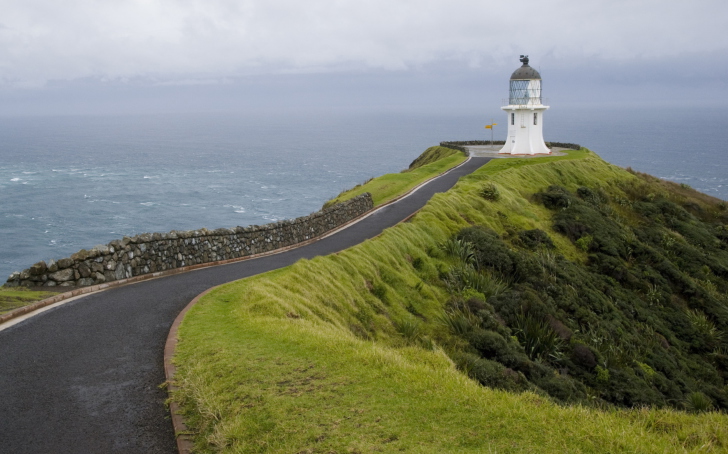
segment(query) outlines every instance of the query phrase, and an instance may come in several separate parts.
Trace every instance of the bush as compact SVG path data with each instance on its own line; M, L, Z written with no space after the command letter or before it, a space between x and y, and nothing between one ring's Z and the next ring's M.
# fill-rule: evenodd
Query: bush
M594 238L590 235L584 235L575 242L576 246L580 249L584 251L589 251L593 242Z
M500 198L500 193L496 185L492 183L487 183L482 186L479 192L480 196L487 200L494 201L498 201Z
M596 381L599 383L603 384L607 384L609 381L610 377L609 370L600 366L597 365L595 369L596 377Z
M509 351L508 345L505 339L496 332L479 329L472 332L469 337L470 344L479 352L481 356L487 359L496 359L501 355Z
M599 206L605 203L609 200L608 196L602 190L598 189L594 190L587 187L581 187L577 189L577 196L584 201L590 204L590 205Z
M695 413L711 411L713 408L713 404L710 398L701 392L692 392L687 395L684 404L687 410Z
M497 233L489 229L482 227L471 227L461 230L457 237L460 240L466 241L472 245L475 251L474 255L476 264L480 268L493 268L505 277L512 275L514 271L513 255L515 255L502 240Z
M563 402L574 402L582 400L586 398L586 387L581 383L567 376L559 375L551 375L536 381L536 384L551 396Z
M585 345L581 344L576 344L572 349L571 357L574 363L583 368L589 370L593 370L597 366L597 362L596 357L589 347Z
M555 210L567 208L572 205L572 197L568 190L560 186L553 185L548 187L546 191L539 192L534 195L534 199L549 209Z
M449 330L453 334L463 337L467 336L470 332L479 326L479 319L474 315L468 311L458 310L451 310L445 312L439 316L439 322Z
M449 238L446 242L441 245L441 249L450 257L464 264L471 264L475 262L475 254L473 245L469 242L458 238Z
M444 280L446 285L451 293L460 293L470 289L475 292L480 293L488 299L499 295L508 288L508 284L496 277L494 277L487 273L479 271L470 266L453 266L445 276Z
M476 380L481 384L488 387L510 391L521 391L527 389L528 383L521 375L497 362L477 357L478 356L466 353L460 356L457 362L459 367L467 373L472 378Z
M417 319L413 317L408 317L398 322L394 322L394 326L397 332L406 340L411 343L417 342L421 338L422 334L422 323Z
M521 244L526 248L531 250L535 250L540 247L550 249L554 249L554 244L546 232L539 229L534 229L530 230L520 231L518 234L518 238Z
M551 328L547 322L538 319L529 314L521 312L516 319L515 329L515 333L519 341L530 359L548 362L559 360L561 355L562 340L555 331Z
M721 345L725 337L723 332L716 328L715 324L702 312L698 310L689 310L686 315L693 328L703 337L703 341L709 349Z

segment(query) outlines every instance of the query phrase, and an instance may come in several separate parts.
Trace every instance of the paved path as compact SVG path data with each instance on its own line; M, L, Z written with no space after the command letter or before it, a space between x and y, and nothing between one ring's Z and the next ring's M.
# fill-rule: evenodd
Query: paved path
M462 166L434 180L401 201L383 208L356 224L320 241L279 254L142 282L88 295L38 315L0 332L0 452L9 454L30 453L129 454L176 453L176 446L172 426L165 406L166 392L158 386L165 381L163 369L163 348L170 327L177 314L198 294L213 286L289 265L300 259L333 253L357 244L406 218L424 205L434 193L446 191L462 176L472 172L487 162L489 158L472 158Z
M551 155L546 155L542 154L538 155L521 155L499 154L499 150L504 146L500 144L498 145L469 145L464 147L468 149L469 154L474 157L503 158L511 158L515 157L522 158L531 158L549 156L567 156L565 152L566 148L554 147L551 150Z

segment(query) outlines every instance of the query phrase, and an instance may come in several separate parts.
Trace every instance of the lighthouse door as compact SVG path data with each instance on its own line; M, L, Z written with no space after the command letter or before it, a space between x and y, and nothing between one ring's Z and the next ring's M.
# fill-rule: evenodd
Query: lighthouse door
M526 113L521 112L519 115L520 123L520 127L522 128L526 128Z

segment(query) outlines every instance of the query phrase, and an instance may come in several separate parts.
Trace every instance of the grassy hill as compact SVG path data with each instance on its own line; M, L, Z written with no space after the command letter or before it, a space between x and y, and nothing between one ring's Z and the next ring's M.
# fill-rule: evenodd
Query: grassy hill
M451 192L436 195L412 220L352 249L216 288L188 313L181 327L176 357L179 391L173 396L182 406L200 452L723 452L728 445L727 391L728 359L725 330L728 325L728 214L725 203L681 186L612 166L584 148L565 157L495 160L461 181Z
M429 148L410 164L409 168L399 173L388 174L373 178L362 184L343 192L333 199L325 203L323 209L347 200L369 191L372 195L375 206L388 202L405 193L428 180L463 162L467 158L462 152L441 146L435 146Z

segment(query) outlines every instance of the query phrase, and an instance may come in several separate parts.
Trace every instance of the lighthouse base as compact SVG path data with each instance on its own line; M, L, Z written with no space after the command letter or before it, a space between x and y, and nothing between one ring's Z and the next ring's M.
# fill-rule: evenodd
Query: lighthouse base
M539 105L520 106L510 105L501 108L508 113L508 135L504 145L499 152L499 154L521 155L546 155L551 154L551 150L544 143L542 130L543 126L543 113L549 106Z

